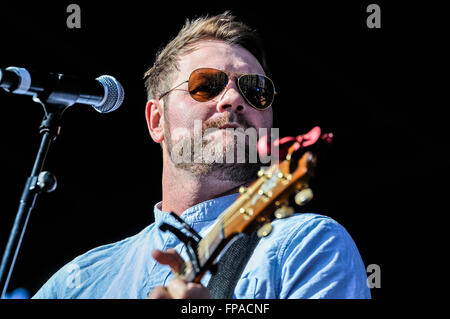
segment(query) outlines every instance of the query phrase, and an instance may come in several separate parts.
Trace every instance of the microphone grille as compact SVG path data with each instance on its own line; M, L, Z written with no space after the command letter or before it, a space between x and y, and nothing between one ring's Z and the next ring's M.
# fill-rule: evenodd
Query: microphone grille
M105 90L105 95L103 101L99 105L93 106L97 111L101 113L106 113L111 112L119 108L122 103L124 99L124 91L122 86L114 77L107 75L103 75L95 79L102 84Z

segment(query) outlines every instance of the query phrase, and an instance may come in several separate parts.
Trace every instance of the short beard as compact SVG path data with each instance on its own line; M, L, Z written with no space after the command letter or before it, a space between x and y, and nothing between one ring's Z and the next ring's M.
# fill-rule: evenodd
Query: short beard
M225 161L219 162L214 161L210 163L201 158L196 163L194 160L194 150L192 146L190 149L190 157L192 160L188 162L178 162L174 161L172 152L173 146L169 126L166 119L165 132L165 136L166 148L170 158L175 167L188 172L200 178L207 177L213 177L221 181L229 181L241 184L250 182L256 179L258 170L263 166L258 157L256 163L249 162L249 144L247 138L245 141L245 159L244 163L226 163ZM202 147L209 143L204 137L205 131L208 129L218 128L225 124L233 122L241 125L245 129L252 127L244 118L234 113L224 112L217 119L206 121L202 124ZM194 145L194 134L192 133L188 136L183 137L178 143L183 143L189 138L188 145ZM234 154L236 154L236 141L233 142ZM222 151L225 147L223 144Z

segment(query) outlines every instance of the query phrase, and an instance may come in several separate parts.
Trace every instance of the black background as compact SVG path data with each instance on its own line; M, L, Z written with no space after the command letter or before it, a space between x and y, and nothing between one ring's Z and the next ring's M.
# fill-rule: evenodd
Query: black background
M319 158L319 165L313 184L316 197L310 209L334 218L344 226L355 240L365 264L378 264L381 268L381 289L372 289L372 298L379 299L395 298L417 292L408 288L421 282L421 266L432 254L423 243L424 229L413 223L440 214L431 208L437 197L438 184L426 180L439 174L443 158L436 153L444 148L439 122L444 104L431 102L435 94L423 95L425 86L434 80L428 73L430 69L439 70L437 40L441 41L438 14L443 8L423 4L374 2L381 6L381 29L369 29L366 25L368 1L317 2L313 5L300 2L249 2L216 4L197 2L99 2L77 1L81 8L81 29L69 29L66 25L68 0L53 4L2 1L0 13L0 67L16 66L45 71L71 74L92 78L105 74L115 76L123 85L126 93L123 105L113 113L101 115L88 106L74 106L64 114L61 133L49 152L45 168L57 176L58 187L55 192L41 196L31 216L10 285L10 290L24 286L32 295L59 268L76 256L92 248L133 235L152 222L152 207L161 197L161 162L159 146L150 139L144 116L146 99L142 76L152 64L156 51L179 31L185 19L207 14L217 14L229 9L242 20L259 31L264 39L273 80L279 93L274 106L275 127L279 127L281 136L301 134L318 125L335 134L335 142L325 156ZM1 121L1 183L0 246L3 252L13 222L24 183L30 171L40 140L38 128L43 115L41 107L26 96L13 96L1 90L0 95Z

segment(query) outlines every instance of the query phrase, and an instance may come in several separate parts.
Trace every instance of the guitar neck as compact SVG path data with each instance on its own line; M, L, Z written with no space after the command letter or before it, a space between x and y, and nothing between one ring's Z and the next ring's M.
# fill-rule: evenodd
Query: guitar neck
M256 194L258 190L265 181L262 177L254 183L239 196L236 201L221 214L219 216L209 233L200 240L197 247L197 253L200 269L200 273L195 273L194 269L190 261L186 262L178 277L187 281L194 282L199 282L203 276L211 267L220 254L224 250L234 237L240 233L244 232L247 225L251 222L252 216L248 211L243 211L242 208L247 205L250 200L258 196L263 196ZM265 171L271 174L278 168L274 166Z
M180 278L190 282L200 282L201 279L214 263L214 262L231 238L224 237L224 212L218 218L209 233L200 240L197 247L197 253L200 270L200 272L196 273L190 261L186 261L181 272L177 275Z
M195 253L196 257L194 261L198 267L193 267L192 261L185 262L183 269L177 276L182 279L192 282L199 282L205 273L214 265L220 254L237 234L244 233L248 234L259 228L258 236L267 236L273 227L269 224L273 218L285 218L293 214L293 208L288 206L290 196L296 192L295 201L298 205L303 205L311 200L313 191L307 186L316 164L316 155L310 150L319 142L331 143L332 133L321 135L320 127L315 127L308 133L289 140L297 141L290 146L283 161L272 165L266 170L261 170L257 173L259 178L250 185L248 189L243 187L239 190L240 195L235 202L220 215L208 234L197 243L196 252L192 252L191 245L189 250L190 258Z

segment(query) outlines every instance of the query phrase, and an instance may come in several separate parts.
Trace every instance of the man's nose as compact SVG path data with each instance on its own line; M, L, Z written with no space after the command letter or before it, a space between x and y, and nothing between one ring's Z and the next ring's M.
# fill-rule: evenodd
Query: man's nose
M230 111L234 111L238 113L244 113L248 106L245 101L239 89L234 81L230 81L227 86L224 90L219 96L219 100L217 104L217 111L219 112Z

